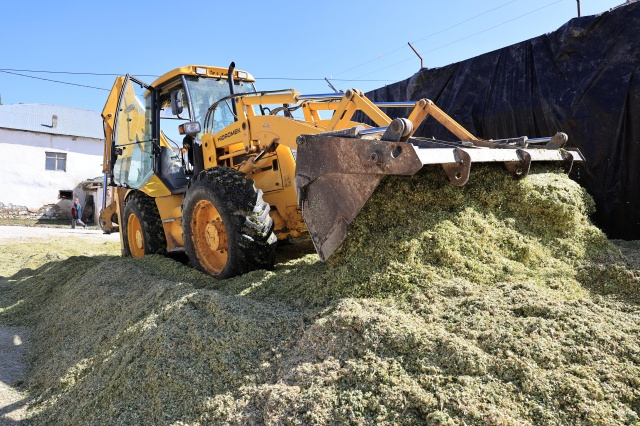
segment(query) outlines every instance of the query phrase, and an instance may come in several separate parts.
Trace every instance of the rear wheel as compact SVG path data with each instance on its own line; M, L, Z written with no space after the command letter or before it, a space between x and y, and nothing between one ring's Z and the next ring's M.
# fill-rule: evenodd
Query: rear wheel
M118 231L118 222L117 215L114 211L108 221L103 217L104 214L108 214L108 210L106 213L104 210L100 212L99 219L99 225L102 230L104 234L110 234Z
M273 232L273 221L269 214L269 205L262 199L262 191L255 188L251 179L247 179L244 174L233 169L224 167L217 167L200 172L190 183L183 201L182 212L182 224L185 250L192 265L202 271L221 279L238 275L257 269L272 269L275 262L275 249L277 240Z
M163 254L166 250L166 240L160 216L155 203L154 199L141 192L135 191L127 200L124 207L123 230L123 235L125 255L140 258L147 254Z

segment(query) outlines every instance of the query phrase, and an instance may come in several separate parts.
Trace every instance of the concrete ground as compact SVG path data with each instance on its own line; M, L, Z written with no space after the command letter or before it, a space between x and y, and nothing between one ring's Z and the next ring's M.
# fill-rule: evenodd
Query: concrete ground
M94 240L97 238L103 239L105 241L119 241L119 233L105 234L100 230L85 230L80 227L75 229L54 227L34 227L12 226L0 226L0 244L4 240L21 240L33 238L46 238L65 237L72 236Z

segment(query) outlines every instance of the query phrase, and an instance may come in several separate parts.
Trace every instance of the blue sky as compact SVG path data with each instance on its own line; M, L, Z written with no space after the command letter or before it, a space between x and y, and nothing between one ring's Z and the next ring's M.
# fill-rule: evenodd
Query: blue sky
M101 112L116 74L130 73L149 83L157 76L177 67L192 64L227 66L234 60L237 68L249 71L258 79L257 87L264 90L294 88L303 93L327 93L332 91L323 79L328 77L338 89L356 88L367 91L408 78L419 70L420 60L406 43L411 42L422 56L426 67L435 68L466 59L553 31L577 15L577 0L548 0L348 1L247 1L242 2L140 1L111 1L107 2L22 0L3 2L0 53L0 95L4 104L25 103L59 104ZM620 0L580 0L582 16L601 13L624 2ZM113 74L109 75L87 75L70 73ZM40 79L68 82L63 84Z

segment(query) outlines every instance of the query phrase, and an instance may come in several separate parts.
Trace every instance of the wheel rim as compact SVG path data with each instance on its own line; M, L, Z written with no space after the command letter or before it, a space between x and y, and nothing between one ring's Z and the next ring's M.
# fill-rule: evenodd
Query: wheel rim
M193 212L191 228L192 232L192 239L197 257L200 263L205 270L212 275L216 275L220 274L227 264L228 256L228 238L225 226L220 213L212 203L206 200L199 200L195 206Z
M144 241L142 229L140 222L137 217L133 214L128 216L127 225L127 238L130 251L132 257L139 258L144 256Z

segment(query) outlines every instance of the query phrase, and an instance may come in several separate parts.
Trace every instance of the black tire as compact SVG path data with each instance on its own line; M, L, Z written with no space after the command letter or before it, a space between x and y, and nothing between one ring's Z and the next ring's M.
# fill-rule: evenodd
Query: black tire
M124 248L125 256L140 257L150 254L166 254L166 239L160 216L154 199L139 191L135 191L126 199L124 210L123 224L121 226L123 234ZM130 245L133 241L134 245Z
M269 214L270 206L262 199L262 191L255 188L253 180L248 178L242 173L228 167L215 167L201 172L192 179L187 189L182 206L182 227L186 253L192 266L217 278L223 279L246 273L258 269L273 269L275 262L275 251L277 240L273 232L274 223ZM217 218L212 219L212 214Z

